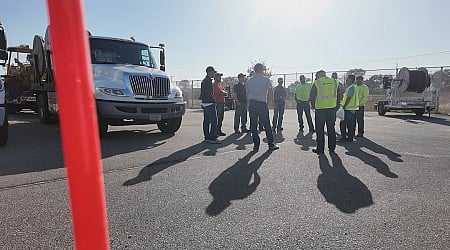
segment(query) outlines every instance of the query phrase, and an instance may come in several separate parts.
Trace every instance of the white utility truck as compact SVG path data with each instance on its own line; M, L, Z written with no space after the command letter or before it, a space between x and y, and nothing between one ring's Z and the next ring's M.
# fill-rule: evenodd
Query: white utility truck
M8 124L6 108L5 103L5 87L3 79L3 76L0 75L0 147L4 146L7 144L8 138ZM0 22L0 67L4 67L8 58L8 55L6 51L7 47L6 35L2 26ZM2 68L0 68L0 71L2 71Z
M165 52L164 45L153 46L127 39L93 36L88 31L89 35L90 54L92 63L93 85L93 91L95 96L97 109L100 135L106 135L109 125L114 126L152 124L156 124L163 133L175 133L180 127L187 103L183 100L182 91L176 85L171 82L169 77L165 72ZM32 57L36 76L32 88L37 97L39 119L43 123L50 123L56 121L58 109L51 53L51 45L49 37L49 30L48 28L44 39L38 35L34 36ZM160 53L160 66L158 67L150 49L157 49ZM63 87L70 88L67 84Z

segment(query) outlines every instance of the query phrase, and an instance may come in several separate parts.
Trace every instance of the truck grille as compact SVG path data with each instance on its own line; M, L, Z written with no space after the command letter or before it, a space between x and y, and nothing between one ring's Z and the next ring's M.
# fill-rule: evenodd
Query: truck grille
M170 91L170 84L169 79L165 78L157 77L153 78L153 79L147 76L137 75L130 75L129 78L132 90L135 96L138 95L142 95L146 96L150 98L156 98L158 99L163 98L167 99Z

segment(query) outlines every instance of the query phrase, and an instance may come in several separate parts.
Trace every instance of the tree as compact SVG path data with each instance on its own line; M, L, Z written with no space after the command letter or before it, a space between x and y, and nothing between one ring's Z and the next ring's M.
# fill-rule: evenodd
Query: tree
M251 65L248 69L247 72L251 78L252 75L253 77L254 71L254 66L258 63L264 64L263 65L265 69L263 73L263 75L264 75L270 78L272 75L272 67L269 68L267 65L266 61L261 60L259 61L253 61L252 60Z
M178 82L177 81L177 86L183 90L190 90L191 88L191 82L189 80L183 79L185 80L182 80Z
M351 69L347 71L347 75L363 76L365 75L366 71L362 69Z
M439 70L431 75L432 82L438 86L441 85L449 85L450 83L450 69L446 69L442 71Z

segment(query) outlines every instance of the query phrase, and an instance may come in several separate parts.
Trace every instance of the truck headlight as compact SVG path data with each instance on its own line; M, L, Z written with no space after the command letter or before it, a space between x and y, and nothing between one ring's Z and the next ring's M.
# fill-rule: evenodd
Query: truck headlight
M114 96L125 96L124 92L122 90L118 89L111 88L97 87L97 88L101 93Z
M169 98L176 98L181 99L183 98L182 94L182 90L177 86L172 86L169 96Z

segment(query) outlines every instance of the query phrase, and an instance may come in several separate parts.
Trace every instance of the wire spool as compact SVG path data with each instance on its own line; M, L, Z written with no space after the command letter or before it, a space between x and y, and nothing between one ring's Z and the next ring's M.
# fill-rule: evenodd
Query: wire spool
M44 49L44 43L42 37L38 35L37 34L34 38L33 43L33 49L32 53L34 61L34 65L36 78L39 82L42 76L43 76L46 65L46 59Z
M410 70L404 66L400 70L396 78L398 80L400 80L397 87L400 92L409 92L422 93L426 88L430 86L431 82L427 70L424 68L420 68L417 70Z

